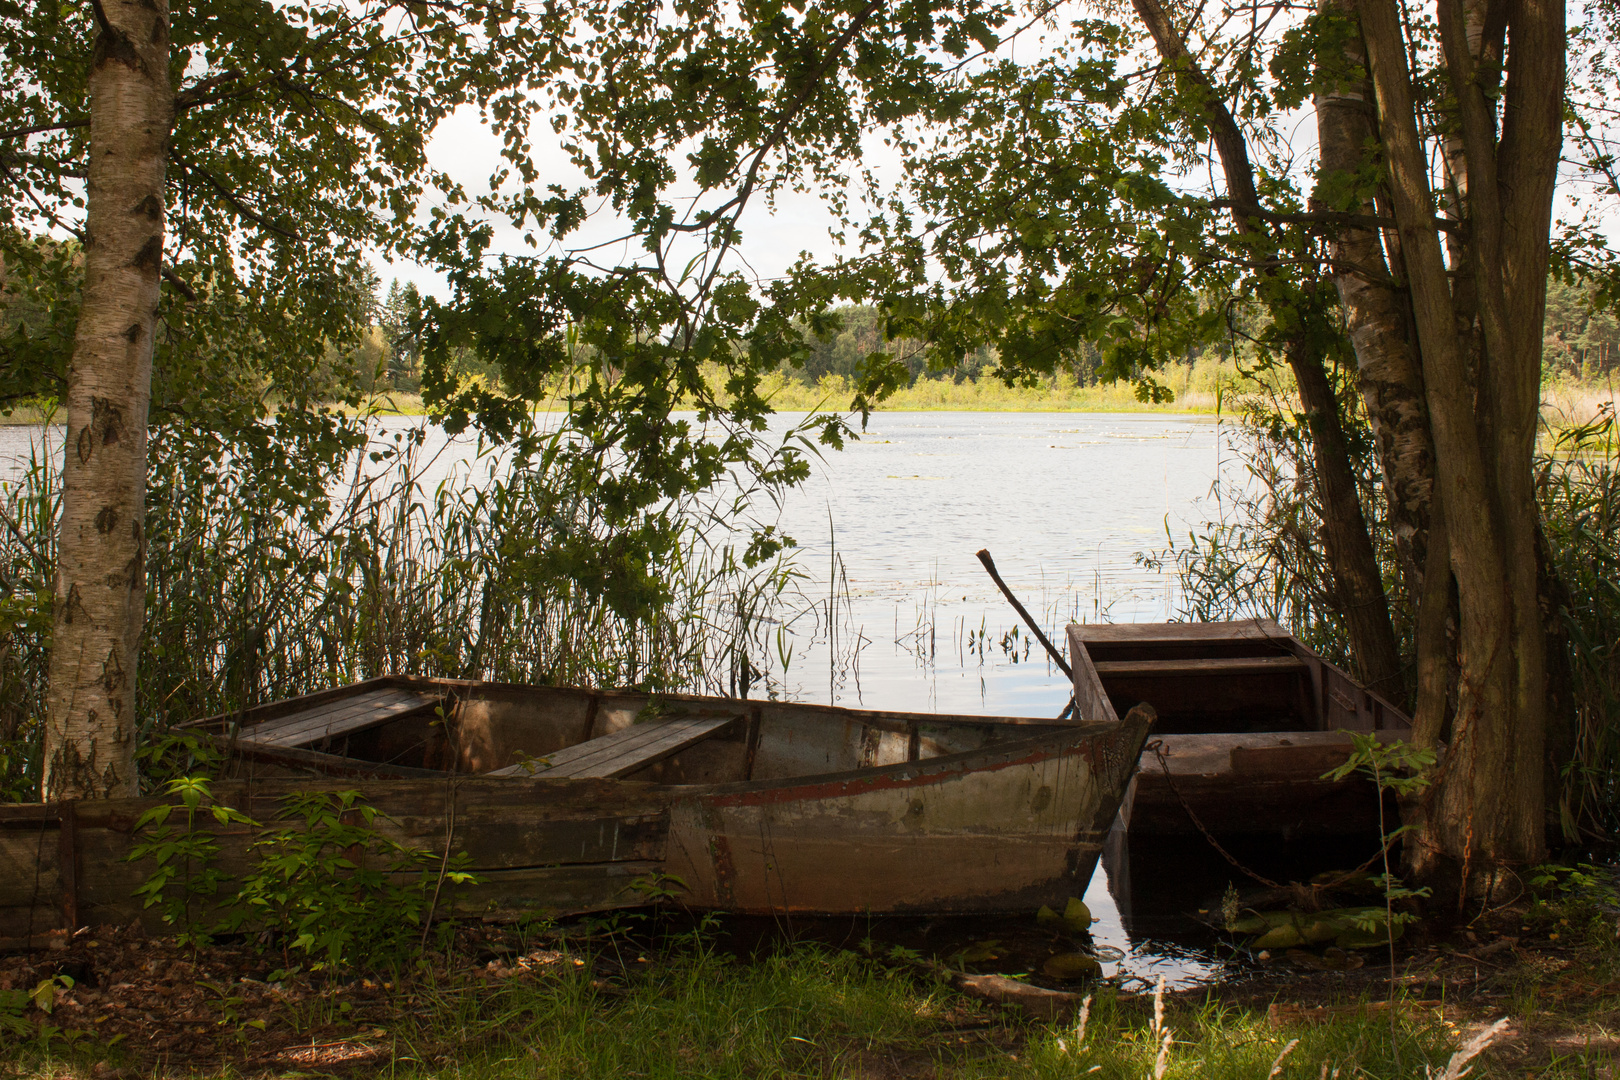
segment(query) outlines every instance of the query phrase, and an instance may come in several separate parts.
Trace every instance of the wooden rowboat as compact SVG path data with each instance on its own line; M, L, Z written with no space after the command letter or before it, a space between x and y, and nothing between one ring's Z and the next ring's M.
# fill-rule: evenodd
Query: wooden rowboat
M358 789L381 813L379 829L428 852L463 851L481 883L453 890L437 910L465 916L512 917L528 912L572 913L666 901L689 907L754 913L1023 912L1083 893L1147 737L1153 710L1133 709L1121 720L1086 723L866 711L802 704L396 677L375 680L203 721L193 729L227 753L227 778L215 783L214 798L263 822L290 791ZM135 822L157 799L0 807L0 937L141 918L132 892L151 869L126 862ZM226 873L246 868L253 828L218 828Z
M1372 783L1358 778L1332 782L1321 777L1349 758L1352 732L1373 733L1386 742L1410 736L1411 720L1395 706L1313 652L1271 619L1238 622L1069 625L1068 634L1077 710L1085 719L1109 721L1120 707L1146 700L1158 711L1154 735L1122 808L1122 822L1134 836L1197 835L1200 826L1218 836L1261 834L1282 839L1377 834L1378 800Z

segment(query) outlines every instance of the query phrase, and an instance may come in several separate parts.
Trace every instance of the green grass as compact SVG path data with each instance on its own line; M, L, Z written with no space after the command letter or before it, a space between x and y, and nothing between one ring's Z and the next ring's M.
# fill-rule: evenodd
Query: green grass
M449 988L433 997L426 1024L398 1035L403 1053L395 1062L402 1075L439 1076L452 1064L457 1076L497 1079L560 1076L685 1078L915 1076L1056 1078L1088 1075L1136 1078L1153 1075L1162 1046L1149 1000L1098 991L1083 1032L1074 1023L1026 1024L1001 1010L962 998L939 983L842 954L800 945L750 965L703 951L666 960L609 995L593 982L589 966L534 984L516 983L487 994ZM1387 1018L1373 1017L1285 1031L1271 1029L1264 1013L1210 1002L1187 1006L1168 1003L1164 1024L1173 1039L1165 1058L1165 1077L1264 1078L1287 1043L1297 1037L1283 1076L1317 1076L1322 1064L1362 1078L1422 1075L1423 1065L1442 1068L1455 1046L1454 1035L1430 1014L1400 1024L1394 1045Z

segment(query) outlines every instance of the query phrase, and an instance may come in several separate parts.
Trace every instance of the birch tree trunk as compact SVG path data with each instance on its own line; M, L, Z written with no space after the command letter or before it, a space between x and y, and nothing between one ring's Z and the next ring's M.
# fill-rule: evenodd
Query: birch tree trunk
M153 345L164 242L165 164L173 117L167 0L94 0L98 31L89 79L90 128L82 308L67 378L67 422L42 792L46 800L120 797L136 794L134 693L139 640L144 610L146 436Z

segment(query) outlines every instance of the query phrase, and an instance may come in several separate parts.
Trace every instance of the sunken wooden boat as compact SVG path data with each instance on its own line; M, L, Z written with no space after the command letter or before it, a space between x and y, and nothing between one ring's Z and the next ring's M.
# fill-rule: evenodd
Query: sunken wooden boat
M399 841L430 852L463 852L479 883L445 889L434 914L507 919L535 912L566 914L659 902L744 913L929 913L1027 911L1083 893L1149 733L1151 708L1096 723L866 711L814 705L391 676L193 724L226 754L226 776L214 785L214 798L264 823L290 792L357 789L381 814L376 827ZM162 800L0 806L0 936L15 938L62 928L153 919L132 895L151 868L127 861L139 815ZM247 867L255 828L212 825L221 842L220 869L237 874Z
M1379 806L1376 788L1368 779L1326 780L1322 776L1347 761L1352 748L1350 732L1375 733L1384 742L1410 737L1411 721L1399 708L1320 657L1271 619L1236 622L1069 625L1068 636L1077 713L1090 720L1110 721L1124 707L1146 700L1158 712L1153 735L1122 807L1121 821L1132 837L1213 834L1219 837L1261 835L1281 839L1377 835Z

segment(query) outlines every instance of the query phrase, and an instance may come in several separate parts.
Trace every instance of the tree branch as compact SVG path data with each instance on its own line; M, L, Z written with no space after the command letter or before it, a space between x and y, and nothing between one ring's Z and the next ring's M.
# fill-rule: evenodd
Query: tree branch
M1247 216L1279 224L1317 224L1369 229L1384 229L1397 227L1394 219L1372 215L1333 211L1318 211L1302 213L1287 213L1268 210L1255 205L1244 205L1233 199L1215 199L1203 204L1211 208L1240 210ZM1463 222L1435 216L1432 223L1436 229L1442 231L1460 231L1465 227Z
M0 131L0 141L4 141L40 133L84 128L89 126L89 119L37 125L3 131Z

